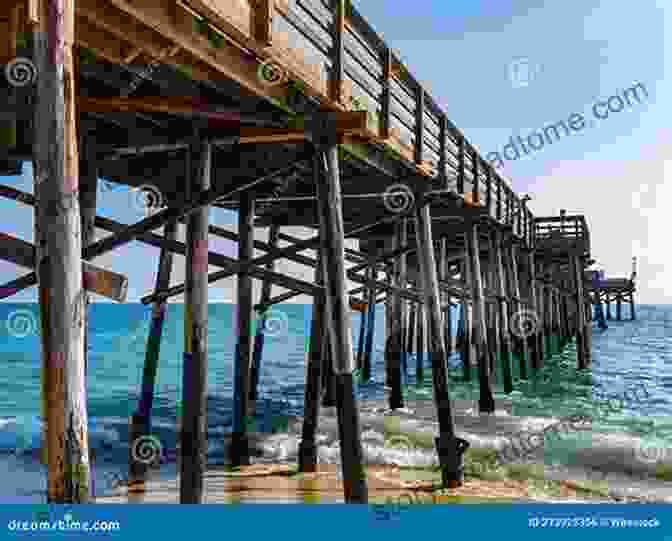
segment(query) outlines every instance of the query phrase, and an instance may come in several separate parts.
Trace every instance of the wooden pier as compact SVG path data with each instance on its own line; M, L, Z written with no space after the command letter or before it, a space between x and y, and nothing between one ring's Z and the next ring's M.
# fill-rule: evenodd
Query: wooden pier
M322 400L337 405L345 501L358 504L368 499L353 378L355 368L370 378L374 306L384 302L388 310L385 359L390 408L403 408L402 375L410 352L429 352L428 366L418 354L417 375L430 368L440 432L435 444L446 488L462 484L462 456L468 444L455 436L447 373L447 356L455 346L461 353L465 378L478 374L481 412L494 412L492 385L500 370L507 393L513 391L512 366L516 362L523 377L532 377L557 346L576 339L579 368L590 366L591 302L632 297L635 282L592 289L583 274L590 262L589 230L584 216L537 217L457 128L356 9L345 0L25 0L11 0L0 8L0 52L7 76L2 88L0 126L3 137L0 174L16 174L24 161L33 161L34 194L0 185L0 195L35 208L35 245L2 233L0 257L32 271L0 288L1 299L37 284L42 318L43 390L47 419L49 502L86 502L89 497L89 458L85 391L87 290L124 301L127 279L90 261L134 240L161 249L156 288L141 300L154 306L140 400L130 428L133 443L151 434L151 410L166 301L185 293L185 327L180 503L202 503L206 465L207 285L234 275L238 279L234 430L228 454L236 465L250 464L248 421L254 410L264 336L253 337L253 317L302 293L314 299L300 459L301 471L316 471L316 426ZM96 188L99 178L143 190L160 202L155 212L129 227L97 214ZM238 209L240 222L237 234L207 222L210 207ZM273 263L285 259L316 269L311 283L275 271ZM238 259L215 252L208 245L213 236L239 242ZM169 287L175 253L186 257L186 283ZM357 355L353 353L350 329L351 308L364 314ZM448 306L462 305L458 336L450 336ZM287 225L313 228L315 235L304 240L286 234ZM131 457L131 476L141 479L146 469ZM252 280L263 281L261 299L252 299ZM268 243L254 239L257 227L269 229ZM186 225L186 243L176 240L177 225ZM94 226L111 233L98 241L93 237ZM345 238L359 240L359 249L345 248ZM209 264L222 270L208 274ZM348 292L348 280L359 286Z

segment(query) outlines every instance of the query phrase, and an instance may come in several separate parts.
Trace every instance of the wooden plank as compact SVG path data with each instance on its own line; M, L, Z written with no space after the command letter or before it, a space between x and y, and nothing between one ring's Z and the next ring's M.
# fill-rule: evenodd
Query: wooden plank
M190 10L202 15L238 42L252 50L256 47L253 21L254 11L249 0L228 0L224 3L220 0L179 0L175 3L182 8L186 7ZM272 9L272 2L267 2Z
M79 17L76 20L76 37L78 45L86 47L94 51L96 55L114 64L124 64L126 59L132 50L129 46L110 38L112 36L105 31L102 31L86 19Z
M160 56L163 47L169 44L169 40L157 33L147 28L134 18L120 11L113 6L96 0L77 0L76 7L77 16L81 19L86 19L91 24L103 30L110 35L131 44L144 53L156 58ZM78 30L76 26L76 37L79 41ZM97 41L91 45L99 45Z
M247 91L255 95L273 98L284 98L286 94L284 88L264 85L257 75L258 62L252 57L243 55L239 49L234 48L226 42L219 48L213 47L206 38L198 33L192 26L191 15L184 12L185 17L181 17L178 21L174 21L174 15L169 6L154 0L133 0L132 3L126 0L107 0L113 5L180 46L192 56L217 70L219 79L226 78L233 80ZM192 61L186 64L190 65L195 62Z
M82 272L85 290L119 302L125 302L127 297L128 281L126 276L102 268L82 260ZM4 260L25 268L35 268L36 250L34 245L21 239L0 232L0 259Z

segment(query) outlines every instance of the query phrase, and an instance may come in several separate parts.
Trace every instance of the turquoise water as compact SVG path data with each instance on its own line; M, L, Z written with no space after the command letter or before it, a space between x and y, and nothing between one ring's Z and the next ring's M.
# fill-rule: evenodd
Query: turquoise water
M607 331L593 330L593 365L586 371L577 371L573 345L547 362L537 378L525 382L517 378L518 363L514 362L513 414L517 415L560 416L580 411L595 416L595 430L630 433L669 446L672 442L672 331L672 306L638 306L638 320L610 321ZM109 464L122 464L128 453L128 419L138 404L151 309L140 304L101 304L91 306L89 360L87 380L90 447ZM0 438L0 460L12 458L12 467L2 464L0 469L16 472L16 481L0 485L0 501L8 501L21 490L40 490L40 486L26 487L27 472L41 469L35 453L40 444L40 354L38 306L34 304L0 303ZM285 305L274 310L261 366L259 416L283 414L301 415L305 372L305 356L311 309L310 305ZM208 418L209 460L222 458L221 434L231 430L235 306L224 304L209 305ZM170 304L167 309L152 419L153 433L160 438L169 460L174 460L177 409L181 394L183 333L183 310L181 304ZM377 311L372 383L357 388L358 397L365 399L383 399L383 307ZM478 399L476 377L469 383L461 381L459 358L454 355L449 361L451 398ZM406 396L431 400L431 382L418 386L414 380L414 359L409 361ZM630 389L638 389L636 394L628 393L623 404L604 408L604 397L621 397ZM353 315L353 342L356 348L359 332L359 314ZM499 382L495 387L496 398L505 396ZM424 371L429 379L429 363Z

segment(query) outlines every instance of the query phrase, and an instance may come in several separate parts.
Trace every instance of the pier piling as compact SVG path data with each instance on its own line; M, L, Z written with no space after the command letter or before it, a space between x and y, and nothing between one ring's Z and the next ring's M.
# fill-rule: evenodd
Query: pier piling
M325 175L321 182L317 182L318 211L323 245L323 263L328 328L337 395L337 408L345 500L348 503L366 503L368 499L366 476L363 467L363 455L360 437L359 418L353 384L354 364L348 299L346 294L345 271L344 234L338 153L333 125L328 117L324 116L319 119L315 134L319 143L315 146L319 157L320 171Z
M299 471L308 473L317 471L317 457L316 434L319 416L324 350L325 344L325 302L324 295L320 294L313 299L310 343L307 363L306 382L304 398L304 415L301 440L298 453ZM320 286L324 284L320 250L317 249L317 260L318 264L315 270L315 284Z
M180 503L203 503L204 477L207 464L207 378L208 342L208 239L209 209L207 204L189 216L186 229L186 243L184 321L185 340L182 384L183 388L183 413L181 435L181 448ZM187 199L193 201L198 194L209 189L211 184L212 145L200 141L198 131L187 153Z
M58 18L54 20L52 1L37 0L34 4L39 14L39 22L33 34L34 48L34 63L39 74L36 84L34 117L33 166L36 207L35 235L36 253L36 271L39 278L39 295L42 324L43 402L46 421L47 465L47 498L49 503L88 503L90 496L90 476L85 367L85 330L87 325L86 300L82 270L82 232L78 192L80 183L75 85L77 75L74 71L73 48L75 41L75 7L73 2L63 4Z

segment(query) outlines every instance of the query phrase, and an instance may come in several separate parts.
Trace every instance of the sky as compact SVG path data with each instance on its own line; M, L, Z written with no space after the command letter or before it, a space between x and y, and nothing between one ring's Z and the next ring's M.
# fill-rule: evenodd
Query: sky
M672 252L666 238L669 223L666 206L672 200L672 107L664 97L672 94L670 73L665 73L664 54L670 51L672 5L663 0L641 0L634 5L623 0L508 1L503 0L461 2L414 0L414 2L356 1L353 3L482 155L490 160L492 152L502 152L511 137L523 137L582 114L585 126L516 160L504 160L497 171L508 179L519 194L530 193L529 205L535 216L557 215L564 208L568 214L585 214L591 232L591 253L608 277L629 277L633 255L638 258L636 302L645 304L672 304L672 283L664 272L672 266ZM159 250L134 243L96 259L94 263L129 276L129 303L153 290ZM135 195L124 189L99 193L99 214L129 224L145 217ZM32 241L32 209L0 199L1 231ZM210 302L231 302L235 300L235 277L213 284L209 294ZM647 90L640 102L632 100L618 111L618 98L612 98L613 111L606 110L606 103L613 95L623 97L628 89L639 83ZM31 192L31 171L27 166L22 177L0 177L0 182ZM211 210L211 222L235 230L236 213ZM282 261L278 270L312 281L312 270ZM7 282L27 272L0 261L0 282ZM235 242L211 240L211 248L235 257ZM35 301L36 287L7 300L11 302ZM173 283L182 283L184 260L177 255ZM294 230L292 233L307 237L308 231ZM308 302L302 295L289 302ZM592 106L607 118L596 118ZM259 231L258 239L266 240L266 231Z

